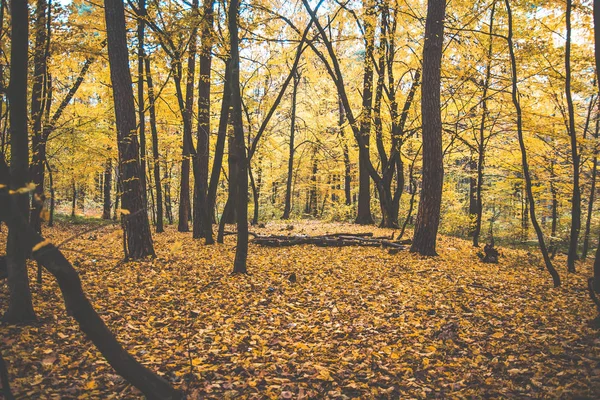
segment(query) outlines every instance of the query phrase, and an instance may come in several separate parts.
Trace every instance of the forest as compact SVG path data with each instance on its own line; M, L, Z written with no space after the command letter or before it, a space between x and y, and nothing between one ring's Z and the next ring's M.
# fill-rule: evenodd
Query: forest
M279 399L422 398L600 398L600 208L596 196L600 150L600 0L297 0L0 0L0 398L182 399L259 398Z

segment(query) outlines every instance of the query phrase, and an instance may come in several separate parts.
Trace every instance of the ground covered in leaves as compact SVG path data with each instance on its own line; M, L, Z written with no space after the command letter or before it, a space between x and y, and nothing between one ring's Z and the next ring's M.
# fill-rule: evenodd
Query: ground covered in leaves
M360 247L324 248L309 245L281 248L250 247L248 276L231 276L235 237L227 236L225 244L206 246L169 226L166 233L154 235L157 259L120 264L121 233L117 225L86 233L90 225L60 226L44 231L55 244L75 235L62 249L80 274L87 296L124 346L141 362L187 392L189 398L373 398L517 397L594 398L600 396L600 334L586 324L596 313L587 295L585 279L592 274L590 262L579 265L579 274L566 275L565 259L557 259L564 286L554 289L538 253L503 249L499 265L482 264L468 242L452 238L440 238L437 258L426 258L404 251L390 255L385 249ZM16 398L140 398L140 393L119 377L81 333L75 321L67 316L56 282L46 273L41 288L32 283L34 303L39 322L31 326L0 326L0 349L7 362ZM292 231L284 224L270 223L254 232L265 234L312 234L373 231L377 235L391 234L391 230L312 222L294 224ZM4 310L9 299L6 283L0 283L0 304ZM293 272L298 280L293 284L288 279ZM35 276L33 263L29 275Z

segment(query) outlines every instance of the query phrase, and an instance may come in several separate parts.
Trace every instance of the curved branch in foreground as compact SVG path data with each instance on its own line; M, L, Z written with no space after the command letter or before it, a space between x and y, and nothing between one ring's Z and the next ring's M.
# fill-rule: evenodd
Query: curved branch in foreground
M8 192L9 170L0 153L0 221L4 221L10 230L16 230L23 245L31 249L33 258L56 278L63 296L68 314L76 319L81 329L102 354L117 373L138 389L149 399L179 399L183 397L182 393L172 387L168 382L145 367L130 355L121 345L97 313L83 291L80 279L78 274L71 264L55 246L41 236L30 226L19 212L12 195Z

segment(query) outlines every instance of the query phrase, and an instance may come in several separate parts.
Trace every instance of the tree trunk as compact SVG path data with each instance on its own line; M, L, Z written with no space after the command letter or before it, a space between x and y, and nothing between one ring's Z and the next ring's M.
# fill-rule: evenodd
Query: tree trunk
M139 259L149 256L155 256L147 213L144 203L141 180L141 169L139 159L139 145L135 134L136 130L135 111L134 101L127 49L124 10L122 0L105 0L105 11L110 71L113 93L118 143L120 180L122 187L122 208L127 210L127 214L122 217L124 221L123 226L127 241L127 247L126 258Z
M81 329L97 348L116 372L141 391L149 399L179 399L183 395L178 391L173 389L169 383L146 368L132 357L120 344L95 310L83 291L79 276L73 267L56 247L37 233L27 223L22 213L24 208L3 189L0 193L0 221L5 221L9 228L9 232L15 232L20 240L20 244L27 253L31 254L36 261L47 269L56 278L64 299L68 315L73 316L77 321ZM6 164L1 159L0 164L0 183L5 184L9 181ZM13 7L13 18L17 9Z
M573 166L573 184L571 206L571 213L572 217L571 222L569 248L567 261L568 271L573 273L576 272L575 262L578 258L577 251L578 241L581 225L581 196L579 179L580 171L580 156L578 153L578 147L575 126L575 115L571 89L571 66L570 62L571 36L572 32L571 27L571 22L572 0L566 0L566 35L565 58L565 75L566 73L565 88L569 120L568 124L571 148L571 155Z
M154 175L156 195L156 233L160 233L164 232L162 190L160 174L160 158L157 128L156 123L155 99L153 82L150 65L150 60L145 57L145 68L148 86L150 123L151 128L153 157Z
M291 126L290 129L289 152L285 200L284 210L282 219L290 219L292 187L292 180L294 161L295 143L294 145L295 133L296 107L297 91L300 80L300 75L297 71L293 71L294 75L290 121Z
M223 97L221 106L219 123L213 163L207 197L207 207L210 213L214 216L217 192L224 154L225 143L227 135L227 130L230 116L231 94L231 87L229 81L231 74L231 60L226 61L225 78L223 92Z
M214 243L212 228L212 213L208 207L207 196L209 165L210 112L210 97L212 52L213 6L214 0L204 0L203 9L203 18L201 32L201 46L199 64L198 103L198 122L196 155L195 162L199 165L195 166L199 176L195 176L194 199L193 238L204 237L207 244Z
M238 176L239 172L237 168L235 149L235 132L231 132L228 136L228 167L229 171L228 190L227 203L229 203L231 207L225 207L222 214L221 219L226 224L232 224L236 222L237 206L237 195L236 197L238 182ZM231 121L233 131L235 128L233 117L233 113L231 114L232 122Z
M111 158L108 158L105 165L104 177L103 190L103 211L102 218L107 220L111 218L111 199L112 177L112 162Z
M423 78L421 108L422 109L423 161L422 188L411 252L418 252L423 255L436 255L436 239L440 216L443 179L442 128L440 102L440 86L442 49L446 0L428 0L428 4L425 31L425 42L423 50Z
M146 142L144 88L144 66L145 52L144 48L145 36L145 18L147 18L146 7L146 0L138 0L139 5L137 23L138 55L137 59L138 73L137 92L138 96L138 113L140 153L140 175L144 207L147 208L147 193L146 170Z
M371 224L374 222L371 214L370 203L370 174L367 167L369 154L368 152L370 139L373 89L373 60L375 31L375 6L372 0L368 0L364 7L366 15L364 22L365 32L364 36L365 48L365 60L363 78L363 87L362 110L360 125L360 140L367 151L359 152L359 183L358 206L357 215L355 223L360 224Z
M164 166L164 183L165 211L167 220L169 225L172 225L174 220L173 216L171 196L171 176L172 176L171 172L172 166L170 168L167 164L166 158L165 157Z
M41 233L41 212L43 207L44 185L44 174L46 150L45 141L43 137L43 133L42 122L45 110L46 103L46 96L45 85L47 74L47 32L46 23L47 19L46 14L48 6L46 0L37 0L36 5L36 19L34 27L35 35L34 62L34 71L31 102L32 140L32 147L31 178L36 186L34 190L34 195L32 199L32 211L30 215L30 225L39 233Z
M476 213L475 226L473 232L473 246L479 247L479 238L481 230L483 208L482 199L483 176L485 156L485 126L488 113L487 102L489 86L490 87L493 50L493 35L495 11L496 3L494 2L490 13L489 34L488 57L486 66L485 79L483 83L481 106L482 110L481 120L479 128L479 139L477 142L477 151L478 155L477 166L476 204Z
M8 89L8 98L10 105L10 139L11 151L10 174L10 189L15 190L25 188L29 180L29 158L27 116L28 27L28 6L26 1L11 0L11 50L10 81ZM36 316L33 308L26 262L28 251L24 243L24 239L20 233L9 226L6 250L7 271L9 292L9 306L2 319L9 323L24 323L36 320ZM14 194L10 198L11 206L27 219L29 215L29 193Z
M598 157L597 151L594 150L593 162L592 167L592 173L590 185L590 193L588 202L588 206L585 229L583 246L582 253L582 258L586 259L589 248L589 239L591 227L591 220L593 209L595 197L596 181L597 177ZM600 121L599 114L596 119L594 138L597 140L599 135Z
M529 204L529 211L530 217L538 238L539 244L545 263L547 269L552 277L555 288L560 286L560 278L557 272L552 265L545 243L543 233L538 223L535 212L535 201L533 197L532 184L523 136L522 119L522 114L517 83L518 81L516 59L513 44L513 31L512 14L509 0L505 0L505 4L507 9L508 19L508 34L507 39L510 57L512 76L512 99L516 112L518 137L521 153L523 170L526 186L527 196Z
M345 205L349 206L352 204L351 189L351 167L348 146L344 138L344 134L343 125L345 120L345 116L344 109L342 102L338 98L339 118L338 123L338 127L341 139L344 164L344 183Z
M248 237L248 224L247 207L248 197L247 193L248 189L248 177L247 168L248 162L244 140L239 69L239 51L238 44L239 42L237 21L239 4L237 0L230 0L228 15L228 21L230 37L230 47L232 68L231 73L232 120L234 128L234 162L237 173L236 204L237 230L237 242L233 273L247 273Z

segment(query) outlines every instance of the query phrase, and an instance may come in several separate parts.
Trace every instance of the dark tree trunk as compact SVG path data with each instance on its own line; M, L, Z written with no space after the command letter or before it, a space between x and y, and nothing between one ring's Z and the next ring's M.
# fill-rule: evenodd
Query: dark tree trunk
M473 232L473 246L479 247L479 238L481 230L483 208L482 199L483 176L485 156L485 131L486 121L488 114L487 102L488 98L488 92L491 80L491 73L493 54L493 35L495 16L495 10L496 4L494 1L490 14L489 33L488 58L486 68L485 79L483 83L481 106L482 110L481 120L479 128L479 138L477 142L477 151L478 155L477 166L476 206L476 211L475 226Z
M204 237L207 244L214 243L212 228L212 213L207 200L209 164L210 113L210 97L212 56L213 4L214 0L204 0L203 9L203 17L201 31L201 46L199 62L198 107L198 122L196 159L198 176L195 175L194 198L193 238Z
M565 75L566 73L565 88L569 120L568 123L571 148L571 155L573 166L573 186L571 204L571 223L569 247L567 262L568 272L576 273L575 262L578 258L577 252L578 242L581 225L581 196L579 179L580 171L580 156L578 152L578 147L575 126L575 115L571 89L571 68L570 59L571 37L572 32L571 27L571 22L572 0L566 0L566 36L565 59Z
M103 210L102 219L107 219L107 220L111 218L111 199L112 177L112 161L110 158L106 161L104 174L103 193Z
M139 147L136 135L135 109L128 55L123 2L119 0L105 0L105 11L110 71L113 93L119 152L119 166L120 180L122 187L122 208L128 211L123 217L123 225L127 243L126 258L137 259L155 255L150 230L147 212L144 203L141 180L141 169L139 159Z
M231 86L229 82L231 74L231 62L229 59L226 64L223 99L222 100L217 138L213 163L207 197L207 206L210 212L214 214L215 208L217 191L218 187L224 154L225 143L227 135L228 124L230 117L231 95Z
M97 348L115 370L119 374L130 383L142 391L148 399L179 399L183 395L178 391L173 389L169 383L146 368L132 357L120 344L95 310L83 291L79 276L73 267L56 247L50 243L37 233L28 225L23 213L23 207L11 198L4 188L0 193L0 221L5 221L9 228L9 232L16 232L20 240L20 244L37 262L45 267L56 278L64 299L68 315L73 316L77 321L81 329ZM8 173L6 165L2 160L0 164L0 183L4 184L8 183ZM15 10L13 7L13 19Z
M196 55L197 37L197 28L195 25L191 30L190 39L188 47L188 58L185 93L185 101L181 111L184 124L183 141L183 157L181 165L181 174L179 210L179 215L178 230L181 232L189 232L189 221L191 217L190 188L190 160L192 153L192 113L194 101L195 59ZM181 65L179 61L175 68L179 70L175 74L176 83L180 107L183 94L181 92ZM198 9L198 0L193 0L192 5L192 11L196 16Z
M592 167L592 173L590 185L590 193L589 197L586 221L582 254L582 258L586 259L589 249L589 242L591 226L591 220L593 209L595 197L596 182L597 178L598 156L597 152L595 149L594 152ZM600 115L597 115L596 122L594 137L597 141L599 135L600 121Z
M48 169L49 182L50 198L50 206L48 223L48 227L53 227L54 218L55 202L55 192L54 187L53 174L52 169L48 163L48 161L46 158L46 165Z
M11 153L10 172L11 176L10 187L13 190L24 188L29 181L29 159L27 115L28 13L28 6L26 1L10 0L12 17L11 30L11 52L10 81L8 89L8 98L10 105L10 137ZM9 227L6 252L8 283L10 297L8 308L3 317L4 321L10 323L20 323L33 321L37 318L33 309L26 262L28 251L19 232ZM26 219L29 215L29 193L23 193L10 196L11 207L20 212Z
M138 42L138 53L137 57L138 77L137 87L138 107L138 112L140 155L140 174L144 207L147 207L147 193L146 170L146 142L144 88L144 66L145 52L144 48L145 36L145 18L147 18L146 7L146 0L139 0L137 36Z
M172 225L174 220L172 208L171 193L171 176L172 176L171 172L172 166L170 168L167 164L166 158L165 157L164 166L164 187L165 207L165 211L167 220L169 225Z
M289 152L286 188L284 210L282 219L289 219L291 210L292 180L294 160L295 144L295 131L296 109L296 105L297 91L300 80L300 75L297 71L293 71L294 75L290 121L291 126L290 129Z
M600 5L598 1L593 1L594 41L595 65L596 69L596 83L600 90ZM600 293L600 242L597 247L595 256L593 281L592 288L595 293Z
M248 174L247 170L248 160L244 140L239 69L239 51L238 44L239 42L237 21L239 4L237 0L230 0L228 15L228 21L230 37L230 47L232 68L231 69L231 80L232 120L234 128L234 161L238 182L236 190L237 243L233 271L233 273L247 273L248 240L248 212L247 208L248 198Z
M358 206L357 215L355 223L360 224L371 224L374 222L371 214L370 203L371 196L370 191L370 175L367 164L370 163L368 150L370 139L373 92L373 65L375 18L375 4L371 1L365 4L366 17L364 22L365 30L364 38L365 46L365 59L363 79L362 104L362 113L360 124L360 140L367 151L359 152L359 183Z
M341 139L342 149L344 164L344 183L345 205L349 206L352 204L351 189L351 168L348 145L345 140L344 135L343 125L345 121L345 117L344 108L342 102L338 98L339 118L338 123L338 127Z
M318 202L317 179L318 168L317 153L317 147L315 146L313 150L312 161L312 166L311 183L309 192L309 196L308 207L305 213L312 215L313 217L317 217L318 209Z
M440 87L442 48L443 41L446 0L428 0L428 4L425 31L425 42L423 50L423 78L421 106L422 110L423 160L422 188L411 252L418 252L423 255L436 255L436 239L440 216L443 179L442 131L440 103Z
M507 39L510 56L512 77L512 99L516 111L518 138L522 157L523 170L526 186L527 196L529 203L529 211L530 217L538 238L539 244L545 263L547 269L552 277L555 288L560 286L560 278L557 272L552 265L545 243L543 233L538 223L535 212L535 202L532 191L532 185L526 150L523 137L522 120L522 113L519 99L518 86L517 67L513 44L513 32L512 15L509 0L505 0L505 4L507 9L508 19L508 34Z
M46 151L45 140L43 136L42 122L45 110L46 102L46 97L47 57L47 29L46 24L47 18L46 13L48 8L46 0L37 0L36 5L36 19L34 27L35 35L34 62L34 71L31 100L32 142L32 147L31 178L36 185L32 202L32 211L30 215L30 225L39 233L41 233L41 212L43 207L44 185L44 174Z
M229 174L227 203L231 205L224 208L221 218L224 224L232 224L236 222L237 207L236 206L238 200L236 195L238 183L238 176L239 172L237 168L235 149L235 132L231 132L227 139L228 141L228 164ZM232 123L231 121L233 131L235 127L233 120L233 112L231 115Z
M147 81L148 85L150 122L152 139L153 162L154 170L154 175L156 195L156 232L161 233L164 231L162 190L160 174L160 159L158 137L156 122L155 99L153 81L151 71L150 62L149 58L145 58L145 68Z

